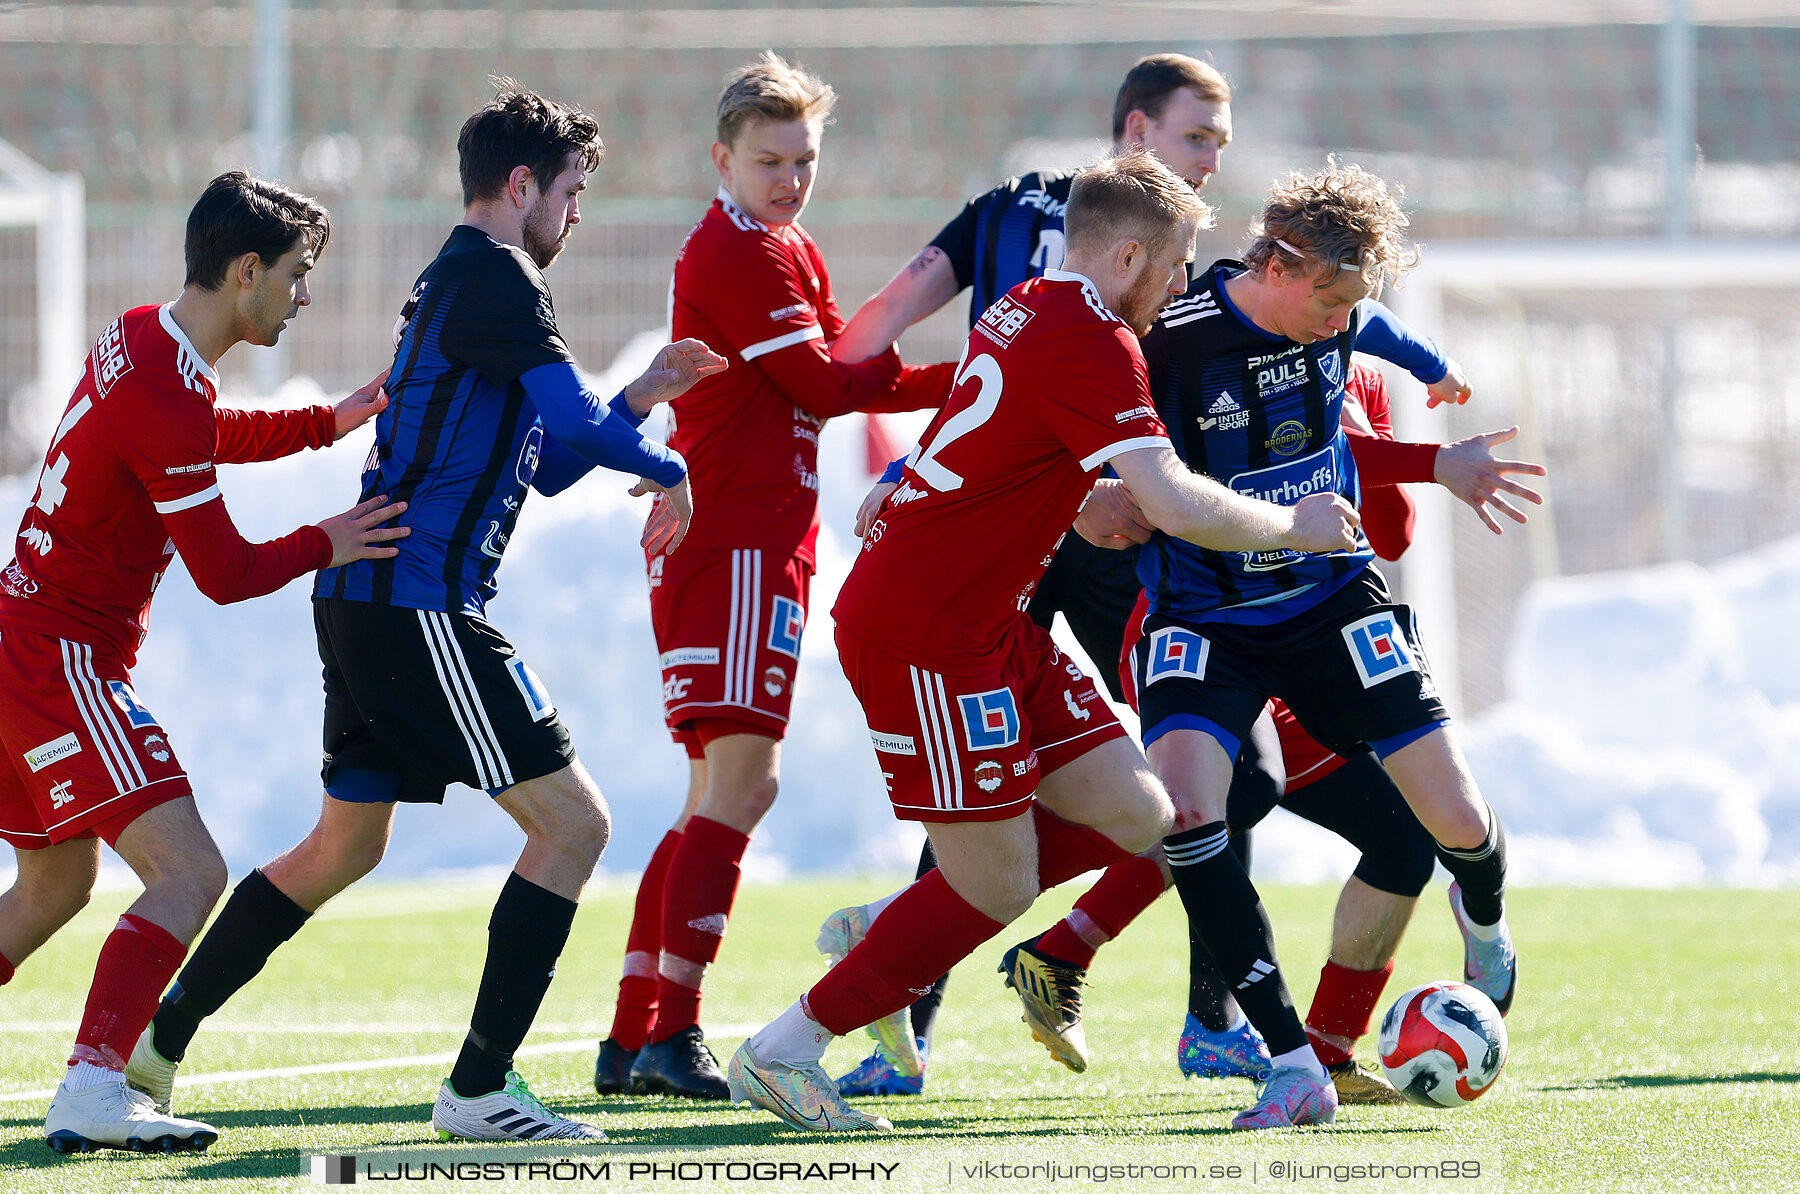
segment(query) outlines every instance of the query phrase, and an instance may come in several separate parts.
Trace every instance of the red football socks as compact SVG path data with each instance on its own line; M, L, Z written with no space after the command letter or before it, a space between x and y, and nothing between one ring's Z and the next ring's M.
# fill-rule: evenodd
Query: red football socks
M1041 954L1077 967L1087 968L1100 945L1115 938L1165 891L1163 875L1155 861L1136 855L1109 866L1092 888L1076 902L1070 914L1038 938L1033 948Z
M609 1037L626 1050L637 1051L647 1042L658 1015L658 959L660 954L664 888L669 862L683 835L671 829L656 847L645 868L637 893L627 943L614 1020Z
M702 979L706 967L717 957L740 878L740 862L749 840L748 836L711 819L693 815L672 854L663 886L664 890L656 1022L650 1040L662 1041L699 1021Z
M810 1017L835 1035L845 1035L905 1007L931 988L935 980L1006 926L975 909L954 892L940 871L934 869L900 893L871 925L866 937L807 993L806 1004Z
M1350 1060L1353 1055L1354 1042L1369 1031L1374 1010L1394 969L1393 961L1377 970L1353 970L1328 960L1322 969L1319 983L1305 1023L1307 1033L1322 1064L1328 1067ZM1349 1039L1351 1047L1345 1048L1325 1039L1325 1035Z
M188 950L165 929L142 917L128 913L123 915L101 949L70 1065L83 1061L120 1071L154 1013L159 999Z
M15 969L13 965L4 955L0 955L0 986L4 986L14 977Z
M1037 840L1040 890L1046 890L1079 875L1109 866L1132 857L1125 850L1097 831L1064 820L1037 803L1032 809Z

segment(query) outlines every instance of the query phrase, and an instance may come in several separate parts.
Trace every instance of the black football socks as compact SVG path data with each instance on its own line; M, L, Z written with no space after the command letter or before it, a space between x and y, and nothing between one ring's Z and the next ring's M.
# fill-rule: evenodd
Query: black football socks
M450 1076L451 1088L465 1099L503 1090L516 1052L536 1016L570 932L577 902L549 891L512 872L507 879L490 918L488 951L469 1032Z
M1307 1039L1277 964L1270 921L1237 855L1231 850L1226 825L1221 820L1165 837L1164 847L1177 890L1188 913L1191 930L1197 930L1248 1019L1262 1034L1272 1055L1279 1056L1307 1046Z
M1459 884L1464 912L1477 925L1493 925L1500 921L1504 912L1503 896L1506 871L1506 837L1500 820L1490 804L1488 834L1479 846L1471 850L1455 850L1439 845L1437 851L1439 859Z
M298 931L311 915L269 882L261 870L253 870L240 882L162 1000L152 1022L154 1050L166 1060L180 1062L202 1019L212 1014L263 969L272 953Z

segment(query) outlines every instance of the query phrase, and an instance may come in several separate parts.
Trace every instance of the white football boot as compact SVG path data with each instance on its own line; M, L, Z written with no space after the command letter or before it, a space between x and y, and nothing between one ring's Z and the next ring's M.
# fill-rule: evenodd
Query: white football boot
M441 1086L432 1112L432 1124L442 1140L459 1139L487 1141L569 1141L579 1143L602 1143L607 1139L602 1129L558 1115L543 1105L530 1091L524 1079L514 1071L508 1071L504 1090L466 1099L455 1092L447 1079Z
M218 1138L218 1129L201 1122L174 1117L158 1111L151 1097L128 1086L122 1074L115 1080L102 1082L80 1091L69 1091L66 1082L54 1093L45 1122L45 1142L58 1153L83 1153L105 1148L144 1152L203 1151Z

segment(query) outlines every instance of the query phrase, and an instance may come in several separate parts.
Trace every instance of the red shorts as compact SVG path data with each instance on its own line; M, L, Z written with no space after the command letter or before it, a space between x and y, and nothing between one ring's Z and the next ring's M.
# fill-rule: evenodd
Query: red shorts
M661 661L665 718L676 742L688 745L682 729L697 719L722 718L743 723L745 728L779 739L785 735L814 566L797 557L765 562L765 553L757 548L711 551L685 551L649 559L648 572L653 629Z
M157 804L192 794L190 783L156 719L138 704L123 659L112 650L9 627L0 627L0 745L4 745L6 764L0 764L0 837L21 849L39 849L73 839L100 836L110 843L136 815Z
M990 659L948 672L936 672L911 664L840 628L835 636L843 669L862 705L897 817L934 822L998 821L1021 815L1031 808L1040 779L1108 741L1127 734L1091 680L1054 645L1049 634L1022 613L1002 650Z

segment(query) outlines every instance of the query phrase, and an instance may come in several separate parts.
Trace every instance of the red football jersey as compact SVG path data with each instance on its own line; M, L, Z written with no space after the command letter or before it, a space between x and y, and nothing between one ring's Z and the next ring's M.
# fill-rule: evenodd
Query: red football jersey
M0 575L0 623L83 642L111 643L130 664L144 636L150 599L179 546L200 588L216 600L234 600L270 590L329 561L332 545L323 531L312 526L265 545L244 543L226 516L215 476L215 462L265 459L331 443L336 435L331 406L284 412L215 411L217 375L193 348L165 305L134 308L113 322L96 342L48 450L37 490L21 522L13 560Z
M820 250L799 224L770 227L746 215L724 189L689 235L675 263L672 296L672 336L699 338L730 361L729 369L702 380L671 403L672 427L669 442L688 461L695 513L683 546L697 550L753 549L813 561L817 529L818 435L827 418L857 410L907 410L939 405L948 391L950 365L904 368L893 350L853 366L831 361L828 348L844 327Z
M992 653L1023 609L1062 535L1068 531L1104 462L1129 450L1168 444L1168 433L1152 407L1147 372L1137 340L1127 325L1105 307L1093 283L1081 275L1053 269L1016 287L983 314L970 335L950 398L923 434L841 591L834 613L840 626L910 661L944 667Z

